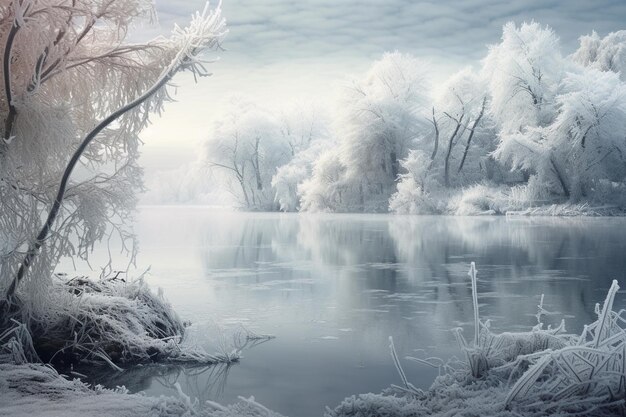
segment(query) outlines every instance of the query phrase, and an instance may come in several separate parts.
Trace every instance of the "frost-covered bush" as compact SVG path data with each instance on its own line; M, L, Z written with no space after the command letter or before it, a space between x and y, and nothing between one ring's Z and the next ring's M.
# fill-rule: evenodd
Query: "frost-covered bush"
M389 201L389 210L394 213L399 214L440 214L444 211L438 205L438 201L423 189L421 185L413 177L407 177L401 179L397 186L397 191L391 197Z
M400 162L402 167L406 173L400 175L397 187L397 191L390 197L389 204L389 211L400 214L436 214L441 212L441 207L438 207L437 200L430 195L429 190L433 190L437 191L439 187L439 183L430 176L431 158L425 152L418 150L412 150L406 158Z
M506 189L499 187L490 186L482 184L478 184L463 190L455 208L456 214L463 215L505 214L509 209L507 200Z
M588 35L580 37L580 46L576 52L571 57L575 62L603 71L611 71L620 74L622 81L626 81L626 31L623 30L610 33L601 39L595 31Z
M336 149L333 148L321 153L313 165L311 177L300 184L297 191L301 194L301 209L304 211L344 211L350 207L346 201L352 201L355 197L356 191L351 188L345 187L344 182L346 168L339 155Z

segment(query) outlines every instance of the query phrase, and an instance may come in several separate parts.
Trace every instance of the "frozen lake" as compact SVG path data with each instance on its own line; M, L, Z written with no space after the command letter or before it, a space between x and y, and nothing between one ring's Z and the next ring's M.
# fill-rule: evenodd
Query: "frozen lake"
M272 334L277 338L245 350L243 360L231 366L188 369L170 366L138 367L117 375L99 376L98 382L155 395L177 393L173 385L177 380L186 393L203 401L208 399L226 403L234 402L238 395L253 396L263 405L291 417L321 416L326 405L334 407L347 395L379 391L400 381L389 356L388 337L393 335L399 355L447 357L460 354L450 328L461 326L467 339L473 335L471 288L467 272L470 260L477 262L482 317L491 319L494 330L526 330L536 324L537 305L541 294L545 294L544 308L552 313L543 322L556 325L565 317L567 330L578 332L583 324L594 320L594 303L602 302L613 278L626 285L626 219L618 218L510 218L416 217L385 215L314 215L216 212L206 208L144 207L136 219L140 245L138 267L151 266L148 282L161 288L183 318L192 321L195 341L214 350L218 324L226 335L241 324L258 333ZM416 386L428 388L437 371L404 361L407 375ZM626 296L619 293L615 308L626 307Z

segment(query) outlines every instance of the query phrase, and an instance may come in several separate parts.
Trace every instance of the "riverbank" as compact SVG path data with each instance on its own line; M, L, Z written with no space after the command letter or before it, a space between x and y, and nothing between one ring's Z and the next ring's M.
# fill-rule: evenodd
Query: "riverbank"
M614 280L603 304L596 307L597 320L585 326L581 334L566 333L564 321L556 328L544 326L543 319L550 313L544 309L544 297L539 303L536 318L537 324L530 331L493 333L489 320L484 321L479 317L476 271L471 268L475 330L474 339L467 343L460 329L454 330L465 358L445 361L435 358L398 357L393 342L390 338L390 351L398 373L398 385L393 385L379 394L370 393L350 396L333 409L326 408L325 417L393 417L469 415L492 416L580 416L606 417L623 414L626 408L626 370L624 356L626 349L626 334L621 312L612 308L619 286ZM91 415L118 417L152 416L167 417L195 415L206 417L281 417L250 398L225 407L209 400L202 404L184 394L177 382L178 397L150 397L140 394L129 394L125 388L105 389L100 386L90 387L77 379L70 379L60 375L53 369L40 364L17 364L1 363L0 368L0 416L62 416L69 417ZM407 378L402 363L407 360L437 368L440 374L428 390L417 389Z
M242 399L237 403L226 407L210 402L200 405L180 391L178 398L168 396L152 397L140 394L129 394L123 386L112 390L99 386L91 387L76 378L72 379L62 376L50 367L39 364L18 364L0 363L0 417L28 416L33 417L78 417L93 416L104 417L180 417L194 415L204 417L280 417L278 413L271 412L258 404L252 399Z

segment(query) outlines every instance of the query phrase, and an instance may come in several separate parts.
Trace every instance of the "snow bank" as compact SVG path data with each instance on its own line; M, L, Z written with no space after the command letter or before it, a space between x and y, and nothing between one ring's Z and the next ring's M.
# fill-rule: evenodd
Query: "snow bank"
M124 389L110 390L98 386L92 389L78 380L68 380L62 377L54 369L38 364L26 364L20 365L0 364L0 416L10 416L27 415L32 416L65 417L97 415L101 417L145 416L183 416L190 411L189 407L180 400L126 394Z
M256 403L253 398L247 399L241 398L239 402L227 407L208 402L201 406L180 391L179 398L167 397L150 397L140 394L128 394L123 387L113 390L105 389L100 386L90 387L77 379L69 380L58 374L54 369L38 364L0 364L0 417L10 417L26 415L33 417L41 416L50 417L82 417L87 416L110 417L169 417L194 415L204 417L282 417Z

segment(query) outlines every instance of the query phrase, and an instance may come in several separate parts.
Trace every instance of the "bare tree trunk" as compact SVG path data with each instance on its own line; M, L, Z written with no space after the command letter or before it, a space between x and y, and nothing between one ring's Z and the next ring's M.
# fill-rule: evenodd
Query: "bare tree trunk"
M250 189L250 193L252 197L252 206L249 206L249 208L254 207L258 206L257 205L256 193L255 193L253 188L251 186Z
M260 138L258 137L256 138L255 147L254 159L253 164L252 164L255 170L255 174L257 190L261 191L263 190L263 186L261 178L260 170L259 165L259 150Z
M365 211L364 196L363 190L363 186L362 182L360 183L359 184L359 200L361 207L361 211Z
M3 140L0 144L0 156L6 152L6 145L12 135L14 124L17 117L17 111L13 103L11 80L11 62L13 43L16 35L20 27L14 23L8 35L4 51L3 62L4 84L7 104L9 112L5 121Z
M454 140L461 126L464 117L463 113L457 122L456 128L453 133L450 137L444 163L444 183L446 187L449 187L449 162L451 154L454 144Z
M475 130L484 114L485 106L486 102L486 98L484 98L479 116L477 118L474 122L471 129L461 162L460 163L457 173L460 173L464 165L471 143Z
M148 99L169 82L181 66L178 66L165 73L151 88L142 95L130 103L122 107L103 120L92 130L87 134L73 154L64 171L55 199L44 224L35 239L30 245L24 259L20 265L17 273L7 291L6 296L7 300L11 300L18 286L43 244L48 235L61 207L70 177L77 163L88 146L92 141L100 132L117 119L129 111L139 106Z
M439 145L439 130L437 121L435 117L435 110L433 106L432 113L432 121L435 131L434 146L433 151L431 155L431 161L428 168L430 170L432 167L434 163L435 158L437 154Z
M237 169L235 171L237 175L237 178L240 184L244 198L247 207L250 207L250 202L248 194L245 185L245 175L244 177L245 170L245 166L243 166L241 170Z
M563 190L564 195L565 197L570 198L571 194L570 190L565 181L564 178L563 174L562 174L554 160L551 157L550 161L553 168L556 174L558 180Z
M250 203L247 191L246 190L244 182L242 180L238 180L240 181L240 185L242 190L245 202L247 207L250 207Z
M396 152L391 152L390 154L391 168L391 172L393 180L394 181L396 181L399 173L399 165Z

